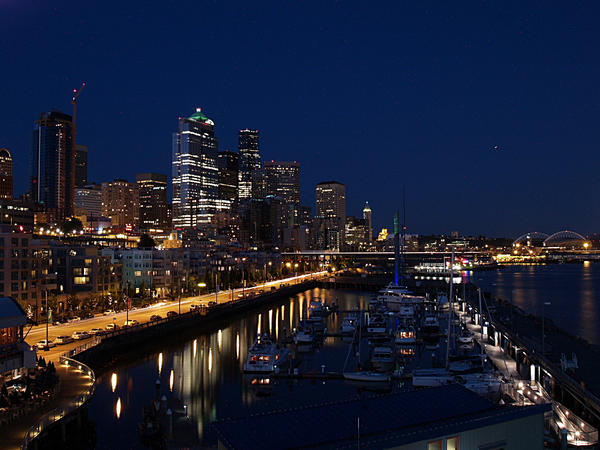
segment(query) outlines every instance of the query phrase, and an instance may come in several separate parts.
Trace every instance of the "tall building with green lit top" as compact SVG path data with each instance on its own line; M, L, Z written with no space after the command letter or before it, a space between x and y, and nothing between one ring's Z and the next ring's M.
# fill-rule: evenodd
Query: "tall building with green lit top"
M179 129L173 136L172 167L172 192L173 228L188 228L210 223L217 209L219 181L217 161L218 157L218 141L214 134L214 122L203 114L200 108L188 118L179 118Z

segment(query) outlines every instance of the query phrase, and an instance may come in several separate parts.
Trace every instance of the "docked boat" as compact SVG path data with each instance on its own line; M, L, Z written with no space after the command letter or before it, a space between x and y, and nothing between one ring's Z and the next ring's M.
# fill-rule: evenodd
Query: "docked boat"
M416 343L416 332L413 326L407 327L402 327L397 330L395 338L395 343L398 345L411 345Z
M367 326L367 332L371 334L387 334L387 324L385 316L379 313L374 313L369 315Z
M390 371L393 367L395 360L394 356L394 352L392 348L388 346L378 346L373 349L371 356L371 364L373 368L377 371L385 372Z
M355 331L359 323L358 315L353 314L352 314L345 316L342 322L341 329L341 333L344 334L354 334Z
M311 344L314 342L316 333L314 328L310 324L305 321L301 321L298 326L294 334L294 343L298 345L301 344Z
M387 287L379 292L377 297L377 301L384 304L392 311L396 311L403 305L411 305L423 304L425 297L413 295L406 286L401 286L390 283Z
M327 311L326 310L320 298L316 297L311 300L308 309L308 313L309 317L321 317L325 315Z
M457 341L461 344L469 344L473 343L474 335L473 333L466 329L464 329L457 337Z
M436 387L455 382L455 375L443 368L441 369L419 369L414 371L412 375L412 382L413 386L422 387Z
M390 383L390 376L387 374L377 372L369 371L357 371L355 372L344 372L343 375L345 380L361 382L378 383Z
M423 333L427 335L438 335L440 331L440 326L437 317L431 315L426 317L425 318L422 327Z
M464 356L458 356L450 357L448 364L448 370L456 374L479 373L483 372L484 369L483 364L483 360L480 355L468 355Z
M463 385L466 388L482 396L486 396L486 397L499 395L504 381L499 377L490 373L474 373L472 374L460 375L455 377L456 382Z
M258 335L257 339L248 351L248 356L246 362L243 367L244 372L265 373L270 373L274 371L282 365L288 362L289 356L289 350L275 343L266 335Z

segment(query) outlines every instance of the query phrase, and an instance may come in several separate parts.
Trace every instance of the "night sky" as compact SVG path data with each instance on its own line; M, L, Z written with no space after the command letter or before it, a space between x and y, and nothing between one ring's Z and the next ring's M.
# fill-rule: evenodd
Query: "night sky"
M301 162L303 203L314 207L314 185L331 178L347 184L347 214L360 214L365 201L370 201L376 226L391 226L393 211L401 206L402 186L406 186L408 233L440 233L455 230L468 234L517 236L525 231L571 229L585 234L599 231L598 133L600 72L598 16L600 7L597 2L421 2L279 1L267 2L122 0L118 2L0 0L0 145L13 150L16 194L27 190L32 127L40 112L55 108L71 113L71 91L85 81L87 85L79 100L78 142L89 146L89 180L99 182L122 177L133 181L137 172L152 171L170 174L171 134L177 128L177 117L191 114L198 105L214 121L221 149L237 150L237 129L259 128L263 159L294 160Z

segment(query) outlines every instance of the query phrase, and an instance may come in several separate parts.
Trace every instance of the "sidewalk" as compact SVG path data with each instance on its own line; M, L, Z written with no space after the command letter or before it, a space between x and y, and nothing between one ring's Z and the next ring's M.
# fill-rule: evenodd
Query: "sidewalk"
M56 371L60 378L60 390L55 398L41 409L32 412L22 417L16 422L0 427L0 436L2 436L0 443L0 449L20 449L25 435L30 428L46 413L56 408L68 406L74 399L87 390L90 384L90 380L75 367L67 367L59 364L58 357L51 359L56 366Z

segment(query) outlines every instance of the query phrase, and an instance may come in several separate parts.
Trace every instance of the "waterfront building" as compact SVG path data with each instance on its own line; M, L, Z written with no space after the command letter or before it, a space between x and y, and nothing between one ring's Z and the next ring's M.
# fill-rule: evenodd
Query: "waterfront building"
M157 229L166 230L168 226L168 222L167 211L168 207L167 196L167 176L163 174L151 173L145 173L136 175L136 180L138 188L139 206L139 226L141 230L148 231L152 229Z
M367 224L368 232L367 237L369 242L373 241L373 236L372 215L372 211L369 205L368 201L367 201L364 208L363 209L363 218L366 222Z
M179 129L173 136L172 167L172 190L173 226L177 228L195 227L199 225L209 224L217 209L219 179L217 163L218 155L218 141L214 134L214 122L203 114L199 107L190 117L179 119Z
M544 414L552 410L551 405L544 404L529 406L498 406L457 384L395 393L286 409L239 418L222 419L213 423L219 440L219 448L230 449L263 449L266 441L272 449L289 447L290 436L294 436L293 448L348 448L357 446L357 425L360 430L360 448L391 448L404 450L515 449L544 449Z
M75 187L85 187L88 183L88 147L84 145L76 144L75 161Z
M262 179L260 172L261 166L261 160L259 148L259 130L254 130L245 129L239 131L238 136L239 164L239 199L261 198L265 197L259 192L258 185Z
M0 148L0 199L13 200L13 178L12 165L13 167L12 157L10 151L6 148Z
M24 340L23 328L27 325L27 315L18 302L9 297L4 297L0 299L0 384L12 378L16 378L25 373L29 369L35 368L37 360L36 355L36 351L28 344Z
M73 123L70 115L57 111L49 111L41 114L40 119L35 122L33 134L33 142L31 164L30 190L33 201L42 205L47 214L47 222L59 222L73 213L73 201L75 182L75 157L73 145Z
M97 184L92 184L80 187L75 188L74 199L74 215L77 217L100 217L102 214L102 186Z
M344 242L344 235L346 219L346 190L344 184L334 181L327 181L317 184L316 189L316 218L321 219L317 227L319 229L318 248L325 248L339 251Z
M28 315L36 321L42 306L42 295L46 292L54 292L56 288L56 274L51 270L52 254L50 246L44 241L33 238L32 234L26 233L12 232L3 225L4 230L0 233L0 297L11 297L19 302Z
M218 171L219 183L218 194L219 210L230 210L237 201L238 197L239 167L239 156L237 153L226 150L218 152Z
M278 196L285 202L298 205L300 204L300 164L296 162L282 162L270 161L264 163L264 175L266 190L266 195Z
M136 183L131 183L125 180L117 179L111 182L106 182L102 183L102 216L106 217L110 219L113 227L131 231L139 225L139 205L138 188Z

